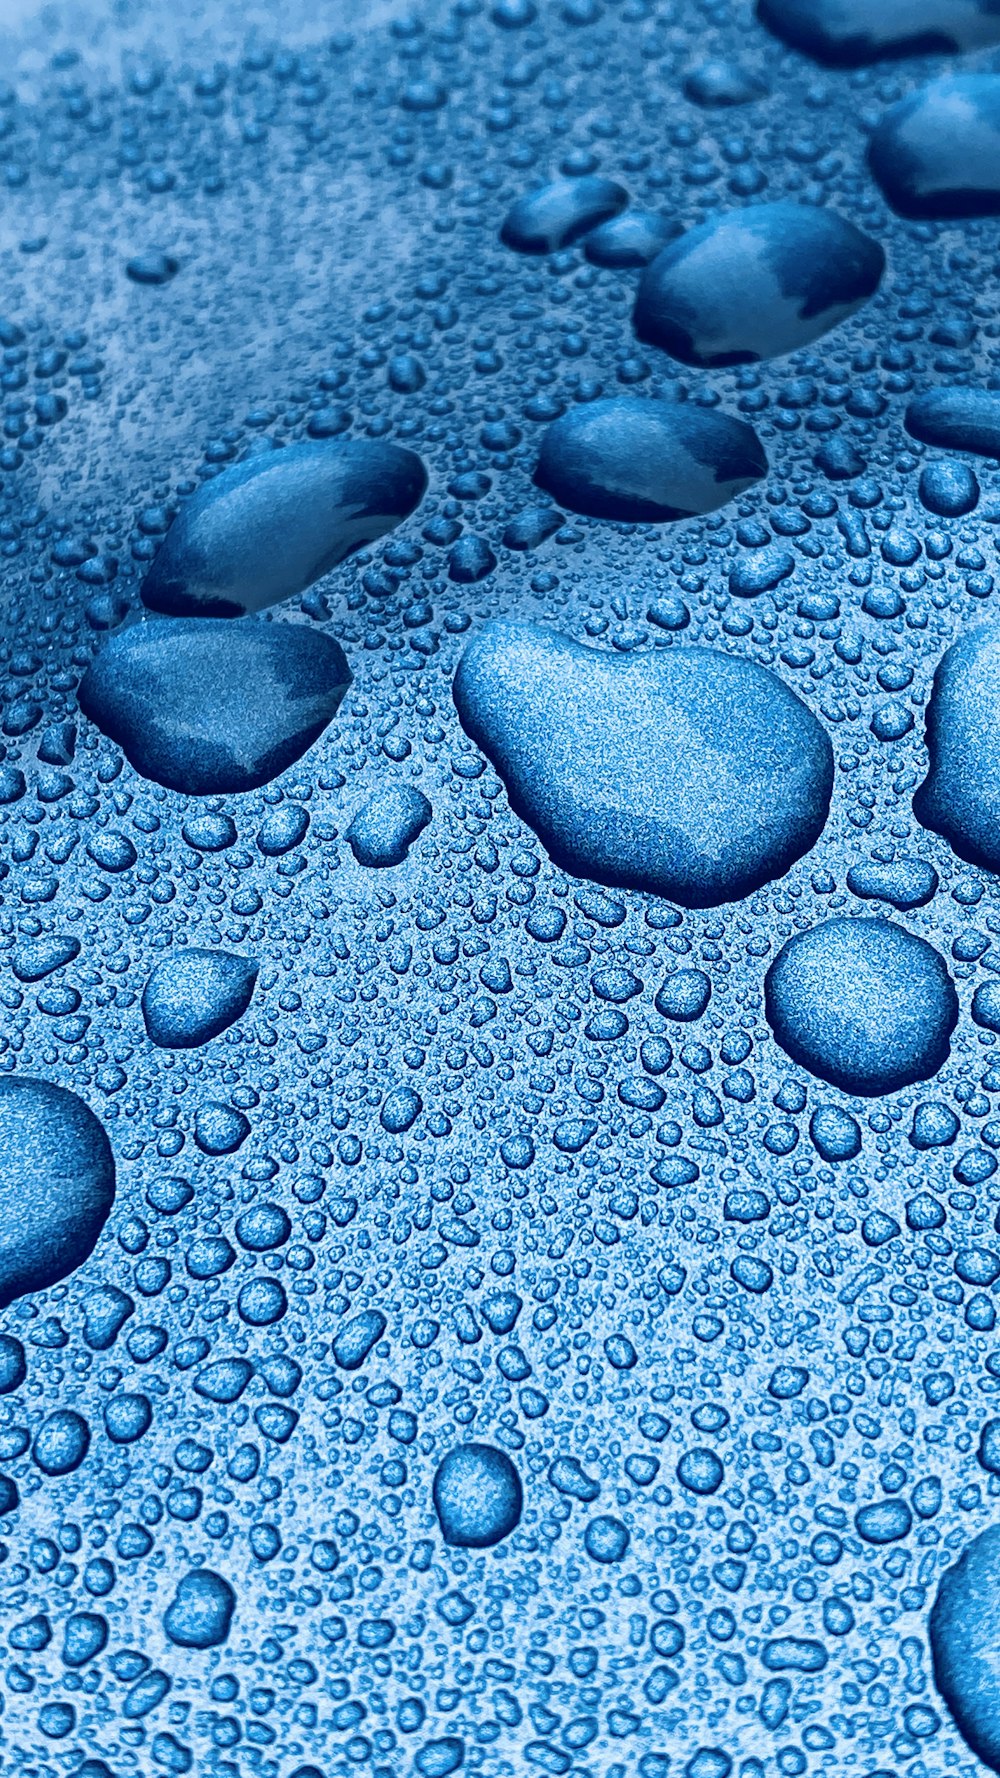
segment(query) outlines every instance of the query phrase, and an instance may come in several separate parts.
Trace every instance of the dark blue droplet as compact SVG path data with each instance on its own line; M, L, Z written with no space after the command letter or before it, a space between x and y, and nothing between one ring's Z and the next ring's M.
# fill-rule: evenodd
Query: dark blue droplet
M251 790L268 782L303 755L335 715L350 682L350 670L340 646L328 636L302 624L194 619L150 621L122 632L107 643L87 671L79 690L81 710L109 737L119 743L137 772L153 781L194 795Z
M927 464L921 472L918 488L920 500L925 509L936 516L952 518L966 515L976 508L980 495L980 486L975 473L969 465L951 460L943 460Z
M499 622L486 626L465 652L454 681L454 697L463 726L496 766L517 813L532 826L560 868L605 884L648 890L692 906L709 906L737 898L783 872L816 841L826 818L833 776L831 746L820 724L778 678L747 660L698 647L626 657L595 651L534 625Z
M930 771L913 798L914 813L924 826L943 835L960 857L991 871L1000 869L1000 627L983 625L966 633L946 651L936 670L926 716L926 736Z
M535 475L535 482L563 506L587 516L641 522L668 522L713 511L738 495L767 473L768 465L764 449L752 428L728 415L680 403L622 397L593 401L556 419L545 431Z
M890 205L901 215L913 218L945 219L994 215L1000 210L1000 75L970 73L945 76L926 85L888 109L869 140L869 166Z
M602 224L586 237L584 253L593 264L614 269L628 269L647 266L679 232L679 225L656 211L630 209Z
M333 1352L335 1360L341 1368L352 1371L360 1368L368 1354L381 1338L387 1325L385 1316L378 1310L368 1310L357 1315L340 1328L333 1342Z
M163 1048L194 1048L211 1040L237 1021L248 1008L257 976L257 965L249 958L220 950L207 950L192 946L177 950L156 966L146 985L141 1003L147 1033L152 1041Z
M74 1410L58 1409L44 1420L36 1433L32 1448L33 1461L45 1475L57 1476L73 1472L84 1460L90 1447L90 1430L86 1420Z
M908 1535L912 1524L912 1514L906 1502L898 1498L889 1497L859 1508L855 1515L855 1526L860 1536L867 1542L880 1546L897 1541Z
M591 175L554 181L535 190L518 200L510 209L501 227L501 240L514 251L530 254L545 254L567 247L625 208L629 194L619 185L603 177Z
M859 1125L849 1112L838 1106L828 1104L817 1106L810 1120L810 1137L821 1158L830 1163L839 1163L856 1157L861 1149L861 1133Z
M601 1564L609 1565L619 1563L628 1551L630 1540L630 1533L626 1525L619 1519L611 1515L599 1515L588 1522L584 1535L584 1547L591 1559Z
M444 1540L451 1545L474 1548L491 1547L510 1535L520 1521L523 1496L520 1476L510 1457L500 1449L482 1443L470 1443L453 1448L439 1464L433 1483L433 1500Z
M996 1601L1000 1587L1000 1526L992 1525L975 1537L941 1577L928 1624L934 1681L970 1751L994 1772L1000 1772L1000 1645L997 1630Z
M1000 392L975 387L957 386L930 389L918 395L908 404L905 414L905 428L915 439L939 448L966 451L991 458L1000 456Z
M236 1603L236 1594L227 1580L211 1570L199 1567L180 1579L173 1600L163 1615L163 1626L169 1641L180 1647L206 1649L219 1646L227 1640Z
M766 95L767 89L759 78L731 60L712 58L699 63L689 71L684 80L685 97L707 109L725 109L750 103Z
M746 363L787 354L809 344L860 308L877 290L886 264L883 248L831 209L780 201L730 212L692 229L660 253L641 278L633 319L638 337L690 365L719 366Z
M65 1278L90 1255L102 1231L114 1199L116 1166L104 1127L82 1099L64 1089L39 1080L8 1077L0 1080L0 1307L27 1293L45 1289Z
M939 883L938 873L927 861L913 857L903 857L890 862L870 860L851 867L847 876L847 884L852 893L863 899L881 899L902 910L923 906L932 900Z
M761 21L791 46L834 66L857 67L888 57L980 49L1000 42L1000 17L992 0L931 0L930 4L915 7L912 0L880 0L873 6L869 0L758 0L757 13Z

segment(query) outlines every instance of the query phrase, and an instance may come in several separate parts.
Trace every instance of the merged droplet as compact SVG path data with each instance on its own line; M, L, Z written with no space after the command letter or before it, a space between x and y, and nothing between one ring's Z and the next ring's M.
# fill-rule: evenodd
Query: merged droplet
M520 253L545 254L567 247L623 210L628 202L628 193L623 187L604 177L590 175L551 181L517 200L508 212L501 229L501 238L505 245Z
M187 947L170 954L152 971L143 993L142 1010L148 1036L159 1046L171 1049L196 1047L210 1041L238 1020L249 1006L258 972L257 964L252 959L224 951Z
M463 726L495 765L515 810L537 833L557 864L569 872L607 884L648 890L691 906L710 906L742 896L782 873L815 842L827 818L833 775L831 744L819 722L778 678L750 661L697 647L624 657L583 647L558 633L528 624L497 622L486 626L466 650L455 676L454 697Z
M724 366L772 358L797 350L829 331L869 300L879 286L886 262L882 247L833 210L802 204L781 202L751 206L724 214L689 231L665 248L649 265L640 283L632 321L639 337L685 363L701 366Z
M0 1080L0 1308L28 1293L45 1289L67 1277L90 1255L102 1231L115 1197L115 1166L111 1147L102 1124L80 1097L42 1080L6 1077Z
M479 1549L493 1546L511 1534L521 1518L523 1494L520 1476L510 1457L498 1448L480 1443L470 1443L453 1448L438 1465L433 1484L433 1500L444 1540L451 1545Z
M848 1093L869 1096L888 1093L933 1075L948 1057L950 1037L958 1018L958 998L943 960L932 945L882 918L833 918L788 940L768 970L765 982L765 1010L775 1038L790 1057L813 1074Z
M668 401L610 398L591 402L562 416L546 429L534 481L564 507L592 517L630 521L667 522L710 512L738 495L767 473L768 465L763 446L751 427L724 413Z
M795 48L831 65L858 67L889 56L976 50L1000 42L1000 14L992 0L881 0L874 6L867 0L758 0L757 12L761 22Z
M935 1683L970 1751L994 1772L1000 1772L1000 1638L997 1627L996 1603L1000 1586L1000 1525L991 1525L970 1542L957 1561L943 1573L929 1618L928 1629Z
M413 452L385 441L332 439L324 442L298 444L245 460L211 480L183 506L155 558L142 586L142 600L151 610L177 616L235 616L260 610L301 592L353 552L393 529L417 507L428 483L424 466Z
M343 651L333 639L306 625L248 621L152 620L123 631L105 644L85 675L79 690L80 709L122 748L140 775L173 789L197 795L248 790L267 783L303 755L335 715L352 677Z
M961 857L988 870L1000 870L1000 627L989 625L975 628L947 649L936 670L926 714L926 736L930 771L913 798L914 813L923 825L943 835Z
M888 109L869 141L869 165L891 207L906 217L941 219L992 215L1000 211L1000 76L988 74L948 75L925 86Z

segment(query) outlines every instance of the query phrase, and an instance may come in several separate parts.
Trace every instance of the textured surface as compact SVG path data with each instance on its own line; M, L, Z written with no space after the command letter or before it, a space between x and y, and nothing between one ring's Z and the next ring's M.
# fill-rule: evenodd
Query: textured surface
M1000 985L989 652L997 597L1000 286L995 148L996 9L968 0L426 0L49 0L0 6L0 574L0 1080L66 1090L114 1152L115 1191L61 1277L34 1274L0 1320L0 1756L4 1778L525 1778L981 1778L997 1744L992 1553L1000 1496ZM69 1231L88 1164L48 1174L11 1131L3 1234L33 1265ZM636 331L636 296L654 260L704 242L687 363ZM820 937L824 968L781 1025L768 1022L768 972ZM250 616L151 615L161 596L224 598ZM312 464L366 463L350 515ZM864 964L827 935L875 923L890 941ZM397 451L427 472L418 505L385 487ZM57 1236L31 1220L53 1177ZM762 256L747 256L747 234L776 205ZM842 247L874 242L860 287Z

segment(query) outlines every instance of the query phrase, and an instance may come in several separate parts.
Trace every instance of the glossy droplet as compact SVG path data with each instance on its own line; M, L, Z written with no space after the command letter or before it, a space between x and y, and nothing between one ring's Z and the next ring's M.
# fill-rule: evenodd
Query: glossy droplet
M172 1049L196 1047L219 1035L241 1017L249 1005L257 976L257 964L248 958L219 950L187 947L164 959L151 974L143 993L142 1008L147 1034L156 1045Z
M874 6L867 0L758 0L757 13L761 21L793 47L832 65L859 66L890 56L976 50L1000 42L1000 16L992 0L881 0Z
M902 215L915 218L947 218L989 216L1000 210L1000 76L985 74L949 74L917 90L887 111L869 141L869 166L890 205Z
M738 495L768 472L765 450L751 427L723 413L665 401L614 398L594 401L561 417L546 429L534 481L563 506L591 517L662 523L712 511Z
M448 1544L476 1549L491 1547L510 1535L520 1520L522 1508L522 1483L516 1467L506 1453L490 1445L472 1443L454 1447L438 1465L433 1484L433 1501L444 1539Z
M568 246L625 208L629 193L612 181L595 175L558 180L540 187L518 200L508 212L501 229L501 238L506 246L525 254L546 254Z
M925 722L930 771L913 798L914 813L924 826L943 835L960 857L989 870L1000 869L1000 628L982 625L963 636L945 652L935 673Z
M90 1255L102 1231L115 1197L115 1168L113 1154L103 1126L84 1101L71 1092L41 1080L6 1077L0 1080L0 1307L26 1294L45 1289L68 1276Z
M358 863L371 868L386 868L402 864L410 847L432 818L432 807L427 798L413 786L388 784L379 790L355 816L347 830L346 837Z
M292 446L246 460L212 479L184 504L160 548L142 586L142 601L152 610L174 616L234 616L258 611L303 591L351 553L390 531L416 508L426 488L426 470L413 452L382 441L333 440Z
M948 1057L950 1037L958 1018L958 999L941 955L923 940L884 919L833 918L786 941L765 977L765 1010L776 1040L794 1061L845 1092L868 1096L893 1092L916 1081L930 1078Z
M236 1603L236 1594L227 1580L211 1570L199 1568L184 1576L178 1584L174 1598L163 1616L163 1627L170 1641L180 1647L202 1649L216 1647L225 1642L228 1636Z
M1000 1655L995 1604L1000 1583L1000 1526L991 1525L974 1538L940 1579L928 1626L935 1684L971 1752L994 1772L1000 1771Z
M885 268L883 248L833 210L781 201L732 211L687 232L658 255L641 278L633 319L638 336L686 363L701 366L733 365L783 355L809 344L852 314L875 294Z
M939 448L961 450L989 457L1000 456L1000 394L992 390L965 386L929 389L920 393L908 404L905 414L905 428L916 439ZM971 510L962 500L960 510Z

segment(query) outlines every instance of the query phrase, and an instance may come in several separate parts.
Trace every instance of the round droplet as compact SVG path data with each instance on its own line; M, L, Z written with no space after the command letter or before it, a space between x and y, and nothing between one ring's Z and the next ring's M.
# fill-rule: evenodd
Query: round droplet
M438 1467L433 1481L433 1499L444 1540L451 1545L475 1548L491 1547L510 1535L519 1523L523 1498L521 1481L517 1469L505 1452L485 1444L472 1443L456 1447L446 1455Z
M91 1254L107 1219L116 1193L114 1157L104 1128L89 1107L73 1093L40 1080L7 1076L0 1080L0 1308L28 1293L45 1289L68 1276Z
M236 1603L236 1594L228 1581L213 1571L203 1568L192 1571L179 1582L174 1598L163 1615L163 1627L170 1641L181 1647L206 1649L218 1646L227 1640Z
M765 978L765 1011L777 1042L796 1063L846 1092L869 1096L888 1093L932 1076L946 1060L958 1013L957 995L941 956L929 944L886 920L841 918L828 920L786 942Z

